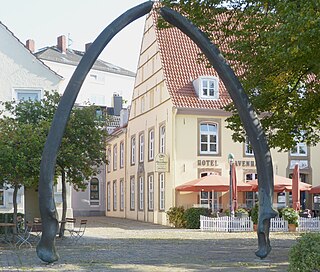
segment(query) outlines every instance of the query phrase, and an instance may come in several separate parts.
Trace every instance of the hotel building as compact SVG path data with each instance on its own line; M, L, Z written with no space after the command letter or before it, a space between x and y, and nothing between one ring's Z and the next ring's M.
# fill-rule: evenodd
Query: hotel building
M237 179L247 181L256 178L256 169L253 153L248 143L235 143L232 139L232 131L226 128L226 118L230 115L223 108L231 101L225 87L213 68L207 68L205 63L198 61L200 51L192 41L176 28L158 29L156 15L153 11L146 18L139 62L128 121L124 123L109 136L107 146L107 154L110 162L107 168L106 181L106 215L162 224L168 224L166 213L170 207L182 205L186 208L213 203L216 209L229 209L229 192L176 192L176 187L191 180L213 173L229 177L229 168L228 155L233 152L237 171ZM295 164L299 162L302 181L315 185L320 181L313 178L319 176L320 171L316 164L320 146L310 148L301 142L292 152L279 152L272 150L274 174L289 177ZM255 193L251 192L239 193L239 204L250 208L256 200ZM275 206L285 206L290 204L290 193L275 193L274 198ZM302 197L304 205L312 205L311 197L303 192Z

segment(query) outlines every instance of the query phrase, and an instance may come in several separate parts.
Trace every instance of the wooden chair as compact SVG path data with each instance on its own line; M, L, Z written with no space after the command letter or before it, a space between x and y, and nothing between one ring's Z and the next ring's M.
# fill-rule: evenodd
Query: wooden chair
M80 222L79 228L71 230L70 232L69 230L71 237L71 238L75 243L79 241L82 236L84 235L86 228L87 220L83 219Z
M16 244L19 248L24 244L29 245L30 247L32 246L29 240L30 237L31 227L27 225L29 224L25 224L24 220L22 217L18 217L20 218L17 218L17 231L16 240L17 238Z
M71 232L75 229L74 228L76 222L76 219L74 218L66 218L65 222L65 226L64 230L69 232L71 236Z

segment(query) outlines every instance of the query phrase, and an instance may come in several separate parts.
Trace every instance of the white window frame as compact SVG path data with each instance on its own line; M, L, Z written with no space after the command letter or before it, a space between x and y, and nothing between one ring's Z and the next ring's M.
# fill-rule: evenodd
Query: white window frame
M144 210L144 180L143 176L140 176L139 179L139 209L140 211Z
M113 147L113 170L117 170L117 145L116 143Z
M110 180L107 184L107 210L110 211L111 209L111 184Z
M202 122L198 125L200 126L199 131L200 135L199 140L199 145L200 154L218 154L219 146L218 128L218 124L217 123L207 122ZM211 144L212 145L216 146L215 151L210 151ZM206 131L202 131L202 126L203 126L206 125L208 129ZM216 140L215 142L210 140L211 136L216 138ZM202 141L202 136L206 136L207 140L206 141ZM202 150L202 145L206 145L207 146L206 150ZM213 131L210 131L210 126L216 127L215 128Z
M161 211L165 210L165 173L160 173L159 176L159 210L161 210Z
M166 140L165 142L166 133L166 129L165 125L161 125L163 126L160 126L159 131L159 152L161 153L165 153L165 146Z
M124 142L121 142L120 145L120 168L123 168L124 166Z
M194 90L195 89L197 94L200 99L205 99L214 100L219 99L219 80L217 77L209 76L202 76L193 81Z
M107 151L107 157L108 161L107 168L107 172L111 172L111 148L109 147Z
M249 156L253 156L254 154L253 150L248 137L247 138L246 136L244 145L245 149L245 155Z
M0 207L5 207L5 187L4 189L5 186L4 185L0 185L0 194L2 194L2 204L0 201Z
M124 181L122 180L120 180L120 209L121 211L124 210L124 198L125 200L124 195Z
M113 182L113 210L117 210L117 182L115 179Z
M139 162L143 162L144 160L144 135L143 133L139 135Z
M131 165L134 165L135 164L135 160L136 146L136 138L134 135L131 139Z
M18 98L19 96L19 94L25 94L32 93L37 95L38 97L35 99L30 99L33 101L37 100L41 100L43 97L43 89L34 88L14 88L13 93L13 99L17 101L21 101L22 100Z
M90 180L90 206L99 206L100 202L100 188L99 179L95 177ZM98 198L96 199L92 199L92 192L98 192ZM92 190L92 185L97 185L97 190ZM91 184L93 183L93 180L95 184Z
M152 174L148 176L148 209L149 211L153 211L154 209L154 175Z
M150 162L152 160L154 160L154 129L151 129L149 132L149 146L148 151L149 151L148 153Z
M298 142L300 143L297 143L295 147L291 149L290 154L292 156L306 156L308 155L307 144L303 142ZM305 153L301 152L303 149ZM296 151L293 151L293 149L296 149Z
M132 177L130 179L130 210L135 210L135 179L136 178Z

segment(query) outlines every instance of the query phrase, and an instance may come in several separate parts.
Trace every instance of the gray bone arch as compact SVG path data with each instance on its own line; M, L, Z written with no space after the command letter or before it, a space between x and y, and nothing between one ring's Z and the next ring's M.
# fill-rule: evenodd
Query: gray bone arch
M92 44L81 60L70 80L61 99L53 119L49 133L44 148L40 168L39 193L39 203L43 229L42 235L36 249L38 257L45 262L51 263L58 260L59 256L55 247L55 236L58 230L58 223L53 195L53 187L54 173L57 155L68 120L73 106L83 83L87 75L97 58L113 37L125 27L135 20L145 15L151 11L153 5L153 1L148 1L125 12L104 29ZM216 47L203 34L200 30L178 13L168 8L160 8L160 12L164 19L177 27L192 39L199 47L207 57L211 64L215 68L226 87L237 108L255 153L255 157L257 162L257 170L259 178L260 211L266 211L261 213L259 218L258 237L259 249L256 254L261 257L265 257L270 252L269 231L269 226L270 218L274 216L272 208L273 180L272 162L270 153L264 133L252 107L249 102L248 98L233 71L227 64Z

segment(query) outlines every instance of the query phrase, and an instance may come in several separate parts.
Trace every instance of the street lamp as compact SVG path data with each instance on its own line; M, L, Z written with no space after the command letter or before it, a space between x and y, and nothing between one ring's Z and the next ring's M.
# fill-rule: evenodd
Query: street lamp
M233 201L232 196L233 198L233 188L232 184L233 186L232 173L232 165L234 161L234 156L231 152L228 156L229 167L230 183L230 191L229 189L230 195L230 199L229 197L230 201L229 200L230 208L230 216L233 217L234 217Z

